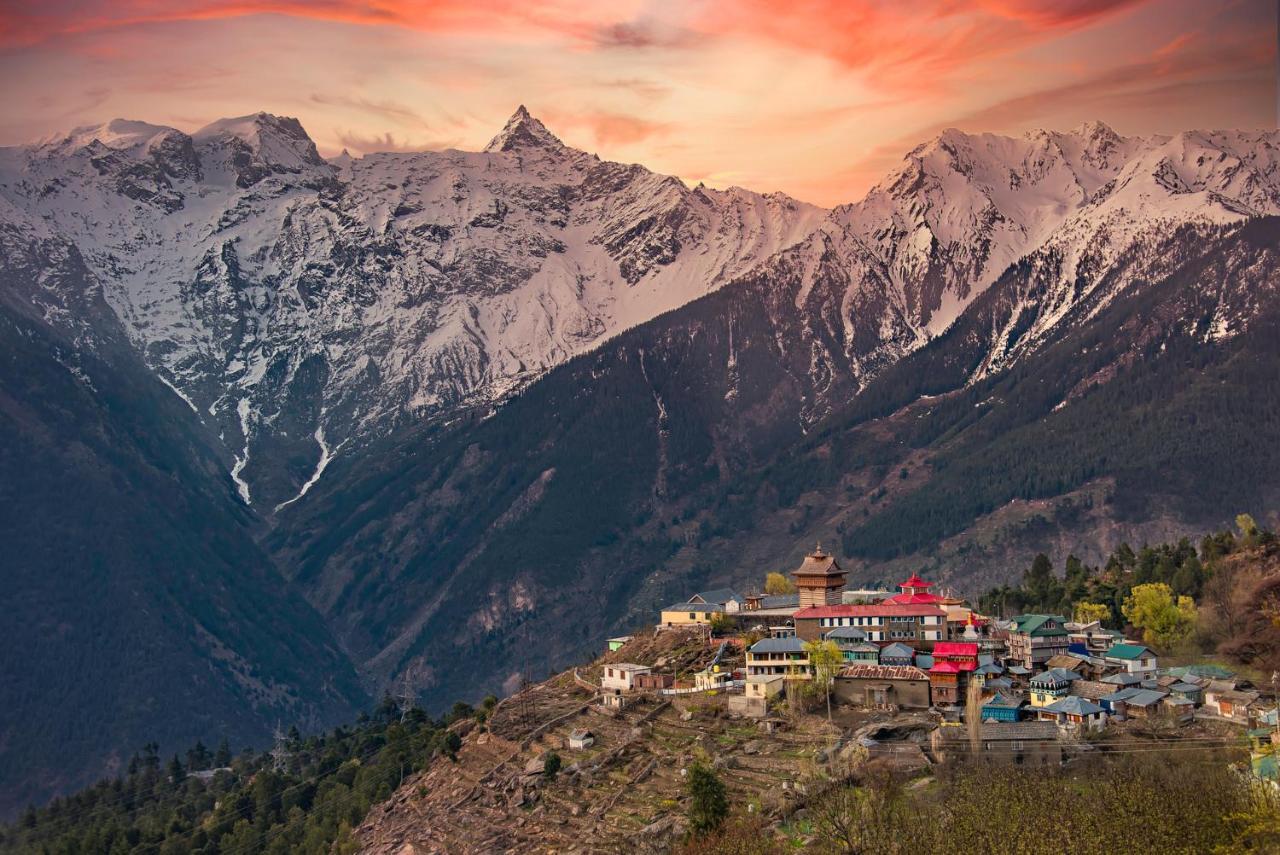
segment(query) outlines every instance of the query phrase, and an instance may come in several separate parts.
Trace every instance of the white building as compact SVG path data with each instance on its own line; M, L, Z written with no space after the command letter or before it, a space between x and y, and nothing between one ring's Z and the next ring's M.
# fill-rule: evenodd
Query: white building
M650 673L651 667L628 663L605 664L601 680L601 688L608 691L633 691L635 687L635 678L640 675Z

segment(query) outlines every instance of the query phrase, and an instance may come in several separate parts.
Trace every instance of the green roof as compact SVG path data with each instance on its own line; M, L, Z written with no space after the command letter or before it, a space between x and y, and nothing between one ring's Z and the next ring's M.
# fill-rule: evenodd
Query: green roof
M1066 622L1066 618L1060 615L1038 614L1024 614L1013 618L1014 626L1016 632L1029 634L1034 637L1045 637L1069 634L1062 626ZM1055 628L1046 628L1042 625L1052 620L1058 622L1059 626Z
M1129 660L1139 659L1145 656L1153 655L1152 651L1144 645L1134 644L1118 644L1111 647L1106 653L1106 657Z

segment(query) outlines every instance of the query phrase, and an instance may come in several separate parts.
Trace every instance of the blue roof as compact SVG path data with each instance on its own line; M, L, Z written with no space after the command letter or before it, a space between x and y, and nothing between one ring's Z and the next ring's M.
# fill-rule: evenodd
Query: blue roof
M1126 686L1135 685L1141 683L1143 678L1139 675L1122 672L1104 677L1101 682L1111 683Z
M1032 684L1054 683L1066 683L1081 679L1081 676L1076 672L1061 668L1054 668L1046 671L1031 678Z
M1167 696L1164 692L1146 689L1140 689L1128 698L1124 699L1125 705L1144 707L1160 701Z
M797 637L787 637L785 638L766 638L755 643L750 649L750 653L797 653L804 652L805 642Z
M934 658L932 655L922 654L917 654L915 658L915 666L924 670L932 668L934 662Z
M903 658L910 659L914 657L916 651L911 647L901 642L895 642L881 649L880 654L881 658Z
M861 641L867 639L867 633L863 630L859 628L850 626L844 626L829 630L825 635L826 639L837 640L848 640Z
M1125 688L1108 695L1103 696L1098 700L1109 702L1124 701L1133 696L1143 691L1137 688Z
M973 673L980 675L994 674L998 675L1003 673L1004 669L999 665L989 661L988 663L980 665Z
M1012 688L1013 682L1005 677L987 678L984 682L985 688L992 689Z
M1022 665L1013 665L1008 668L1009 673L1020 676L1026 675L1031 673L1031 670Z
M1042 708L1050 712L1077 715L1093 715L1105 711L1102 707L1084 698L1076 696L1069 696Z
M724 612L723 604L706 603L698 602L687 602L670 605L662 608L661 611L716 612Z
M1009 697L998 693L983 704L983 707L989 707L1016 708L1020 707L1026 703L1025 698Z
M705 603L712 604L722 605L732 600L742 603L745 599L731 588L721 588L695 594L690 600L698 599Z
M1185 682L1179 682L1172 685L1168 688L1172 691L1183 692L1202 691L1202 687L1198 684Z

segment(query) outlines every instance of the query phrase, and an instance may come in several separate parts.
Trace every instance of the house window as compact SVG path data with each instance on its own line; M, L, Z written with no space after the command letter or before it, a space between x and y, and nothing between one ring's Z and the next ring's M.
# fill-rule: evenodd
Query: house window
M697 616L695 612L690 612L688 616L690 620L696 620Z

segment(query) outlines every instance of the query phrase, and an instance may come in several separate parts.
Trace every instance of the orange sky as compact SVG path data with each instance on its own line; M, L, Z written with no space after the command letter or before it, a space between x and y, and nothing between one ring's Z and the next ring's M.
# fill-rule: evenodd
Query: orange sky
M786 192L825 205L855 200L913 145L945 127L1016 134L1035 127L1070 128L1090 119L1103 119L1122 133L1170 132L1192 127L1273 127L1276 104L1274 0L891 0L725 0L570 2L563 0L420 0L413 2L334 0L40 0L0 0L0 77L5 88L0 144L26 142L73 126L122 116L193 130L215 118L263 110L299 117L324 153L482 146L521 102L569 144L696 181Z

